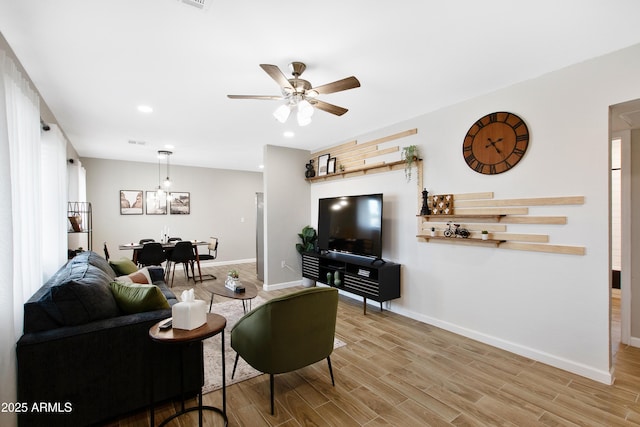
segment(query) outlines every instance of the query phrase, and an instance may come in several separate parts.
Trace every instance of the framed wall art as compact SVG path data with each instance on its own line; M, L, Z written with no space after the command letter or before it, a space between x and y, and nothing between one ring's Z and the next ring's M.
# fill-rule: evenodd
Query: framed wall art
M318 157L318 176L322 176L327 175L327 171L328 163L330 156L329 154L325 154Z
M333 158L329 158L327 165L327 172L328 174L332 174L336 172L336 159L334 156Z
M170 192L169 196L170 214L173 215L190 214L190 192Z
M162 215L167 214L167 199L165 191L160 194L156 191L146 191L146 215Z
M143 190L120 190L120 215L139 215L143 214Z

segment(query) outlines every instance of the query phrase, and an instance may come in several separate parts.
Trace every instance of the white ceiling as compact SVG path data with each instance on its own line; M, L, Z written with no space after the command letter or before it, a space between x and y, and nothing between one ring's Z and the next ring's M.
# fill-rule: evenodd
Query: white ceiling
M541 0L531 1L495 0L402 0L372 2L368 0L327 0L320 2L269 0L213 0L205 11L176 0L55 0L0 0L0 28L80 156L156 162L156 151L168 144L175 145L172 164L251 170L258 170L265 143L314 150L349 140L355 136L468 99L597 56L640 42L640 0ZM308 65L303 77L316 86L354 75L360 80L362 87L318 98L350 109L342 118L317 110L309 126L298 128L293 119L283 126L271 116L279 101L230 100L226 94L280 95L278 85L258 66L262 63L278 65L288 76L288 63L300 60ZM135 110L140 103L152 106L155 112L145 115ZM295 131L295 138L282 137L285 130ZM128 141L145 141L144 146Z

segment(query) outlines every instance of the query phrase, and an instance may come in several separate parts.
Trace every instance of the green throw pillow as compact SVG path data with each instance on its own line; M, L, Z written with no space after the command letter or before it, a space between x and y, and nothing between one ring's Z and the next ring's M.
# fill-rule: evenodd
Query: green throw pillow
M169 309L170 305L160 289L155 285L144 285L129 283L111 282L110 287L118 306L123 312L128 314L137 313L162 309Z
M109 263L112 267L118 276L127 275L136 272L138 269L134 262L127 258L123 257L118 260L110 260Z

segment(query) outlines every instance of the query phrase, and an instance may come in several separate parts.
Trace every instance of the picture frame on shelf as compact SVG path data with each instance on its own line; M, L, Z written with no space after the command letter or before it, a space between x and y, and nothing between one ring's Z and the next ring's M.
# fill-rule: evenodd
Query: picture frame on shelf
M146 191L146 215L167 215L167 200L166 193L158 194L158 191Z
M318 176L323 176L327 175L328 162L330 157L330 154L325 154L318 157Z
M169 195L169 207L171 215L183 215L190 214L190 192L170 192Z
M143 215L143 190L120 190L120 215Z
M327 168L327 173L330 174L334 174L336 171L336 158L334 157L328 159Z

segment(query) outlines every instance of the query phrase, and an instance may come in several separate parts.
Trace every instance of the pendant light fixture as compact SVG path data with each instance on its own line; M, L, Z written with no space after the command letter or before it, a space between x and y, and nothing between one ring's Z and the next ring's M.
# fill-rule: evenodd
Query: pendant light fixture
M157 190L158 196L163 195L166 190L171 186L170 175L170 157L173 153L171 151L163 150L158 150L158 186ZM161 159L166 159L166 178L162 181Z

